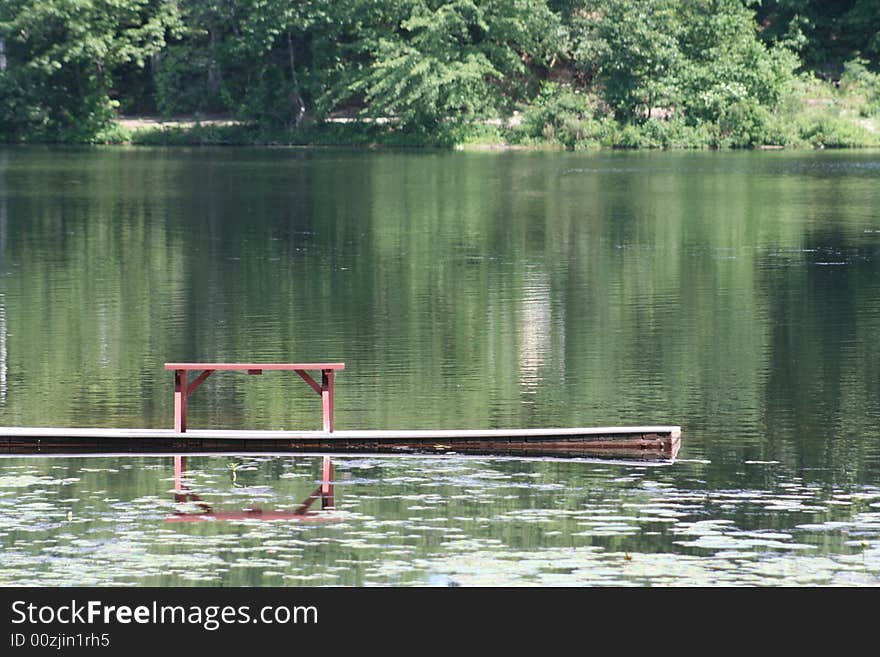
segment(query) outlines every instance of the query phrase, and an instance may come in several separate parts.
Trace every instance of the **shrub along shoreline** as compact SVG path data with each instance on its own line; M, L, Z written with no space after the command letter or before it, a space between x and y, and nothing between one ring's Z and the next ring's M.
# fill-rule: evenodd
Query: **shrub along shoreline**
M153 146L199 146L203 145L270 146L430 147L472 149L552 149L573 151L608 149L734 149L880 148L880 119L857 109L863 96L845 94L825 83L805 84L800 93L810 91L810 95L790 99L791 113L770 115L758 126L745 116L738 132L725 131L724 126L708 124L692 127L676 116L652 118L636 123L621 124L609 117L597 117L582 109L585 100L570 91L556 91L546 104L538 104L510 117L486 122L456 123L428 132L397 127L393 122L379 124L360 120L306 122L295 128L268 127L252 122L195 118L118 122L84 143Z
M187 117L183 120L115 121L84 143L166 146L230 145L249 146L455 147L469 149L561 149L568 150L621 149L840 148L880 148L880 74L871 73L860 61L848 62L838 83L825 82L806 74L793 78L787 85L774 112L736 104L724 109L723 120L692 125L681 115L663 108L654 108L652 116L621 123L604 109L601 98L564 84L545 83L533 103L506 117L492 120L448 121L427 130L391 121L361 120L356 116L344 119L306 120L296 127L268 126L255 121Z

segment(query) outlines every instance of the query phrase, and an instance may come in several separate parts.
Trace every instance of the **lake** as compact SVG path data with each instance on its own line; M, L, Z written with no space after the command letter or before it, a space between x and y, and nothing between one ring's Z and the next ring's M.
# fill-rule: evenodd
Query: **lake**
M0 458L0 585L267 586L308 585L876 585L880 577L880 152L479 152L216 148L195 149L0 147L0 426L171 427L173 416L172 380L165 361L345 361L336 381L337 429L496 428L680 424L683 443L675 463L447 456L334 455L332 495L327 498L322 455L58 456ZM229 373L210 378L189 401L190 428L320 429L320 406L309 388L288 372L256 377Z

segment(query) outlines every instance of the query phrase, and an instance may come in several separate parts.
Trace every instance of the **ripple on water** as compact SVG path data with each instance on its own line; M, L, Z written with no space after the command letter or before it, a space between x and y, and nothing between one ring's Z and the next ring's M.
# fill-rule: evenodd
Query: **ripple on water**
M777 464L752 464L774 473L767 488L693 490L689 474L669 469L660 473L619 465L517 463L518 471L507 461L457 459L425 461L370 460L369 468L358 467L357 459L337 459L337 477L350 477L336 488L336 508L317 512L334 518L331 523L262 522L253 518L234 522L165 523L165 518L173 512L199 512L199 501L177 502L168 478L169 467L139 467L140 484L127 487L131 471L118 463L111 467L83 463L78 480L55 478L33 467L0 470L0 478L13 486L0 487L0 581L41 585L245 584L530 585L877 584L880 566L880 491L875 487L828 487L784 476ZM230 476L226 458L192 458L185 483L216 509L241 510L258 502L274 509L295 509L320 478L319 459L266 459L249 464L244 487ZM436 476L427 476L433 463L441 464ZM358 477L368 470L375 478Z

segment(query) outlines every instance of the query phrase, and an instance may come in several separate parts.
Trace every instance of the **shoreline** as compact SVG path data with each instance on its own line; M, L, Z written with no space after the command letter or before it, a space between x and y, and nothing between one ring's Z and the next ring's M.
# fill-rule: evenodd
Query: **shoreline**
M372 122L349 119L333 119L289 129L264 127L256 123L237 120L227 116L182 116L169 118L145 116L120 116L101 134L91 141L36 141L0 142L4 145L38 145L75 146L79 145L189 147L212 146L231 146L261 148L349 148L369 150L394 149L435 149L471 152L560 151L593 152L626 151L758 151L865 150L880 148L880 130L875 125L865 126L865 119L857 122L864 130L864 141L806 140L785 144L756 144L749 146L694 140L669 139L663 142L646 140L634 143L625 138L625 132L634 127L629 125L602 141L585 139L572 145L549 139L516 139L516 127L505 127L504 122L494 121L462 125L438 134L416 134L394 130L388 122ZM650 124L635 127L649 133Z

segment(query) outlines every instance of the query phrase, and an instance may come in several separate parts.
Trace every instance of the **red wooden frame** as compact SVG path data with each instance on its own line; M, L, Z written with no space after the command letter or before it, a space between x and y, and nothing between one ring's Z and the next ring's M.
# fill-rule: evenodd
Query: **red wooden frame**
M177 433L186 433L186 414L187 398L214 372L221 370L244 371L251 375L260 375L266 370L294 371L314 390L322 397L323 430L328 433L333 432L334 380L334 372L345 369L344 363L165 363L164 369L174 371L174 428ZM307 370L321 370L321 385L317 383ZM187 384L188 371L203 370L191 383Z
M322 466L322 480L319 486L292 511L264 510L258 507L253 507L239 511L231 511L215 510L213 506L191 491L184 481L187 465L187 456L178 455L174 457L174 502L193 502L199 510L192 513L183 511L175 511L173 515L165 518L165 522L187 522L209 520L264 520L268 521L281 520L295 520L305 522L336 522L342 518L316 513L309 510L316 500L321 499L320 510L334 509L334 465L330 456L324 456Z

